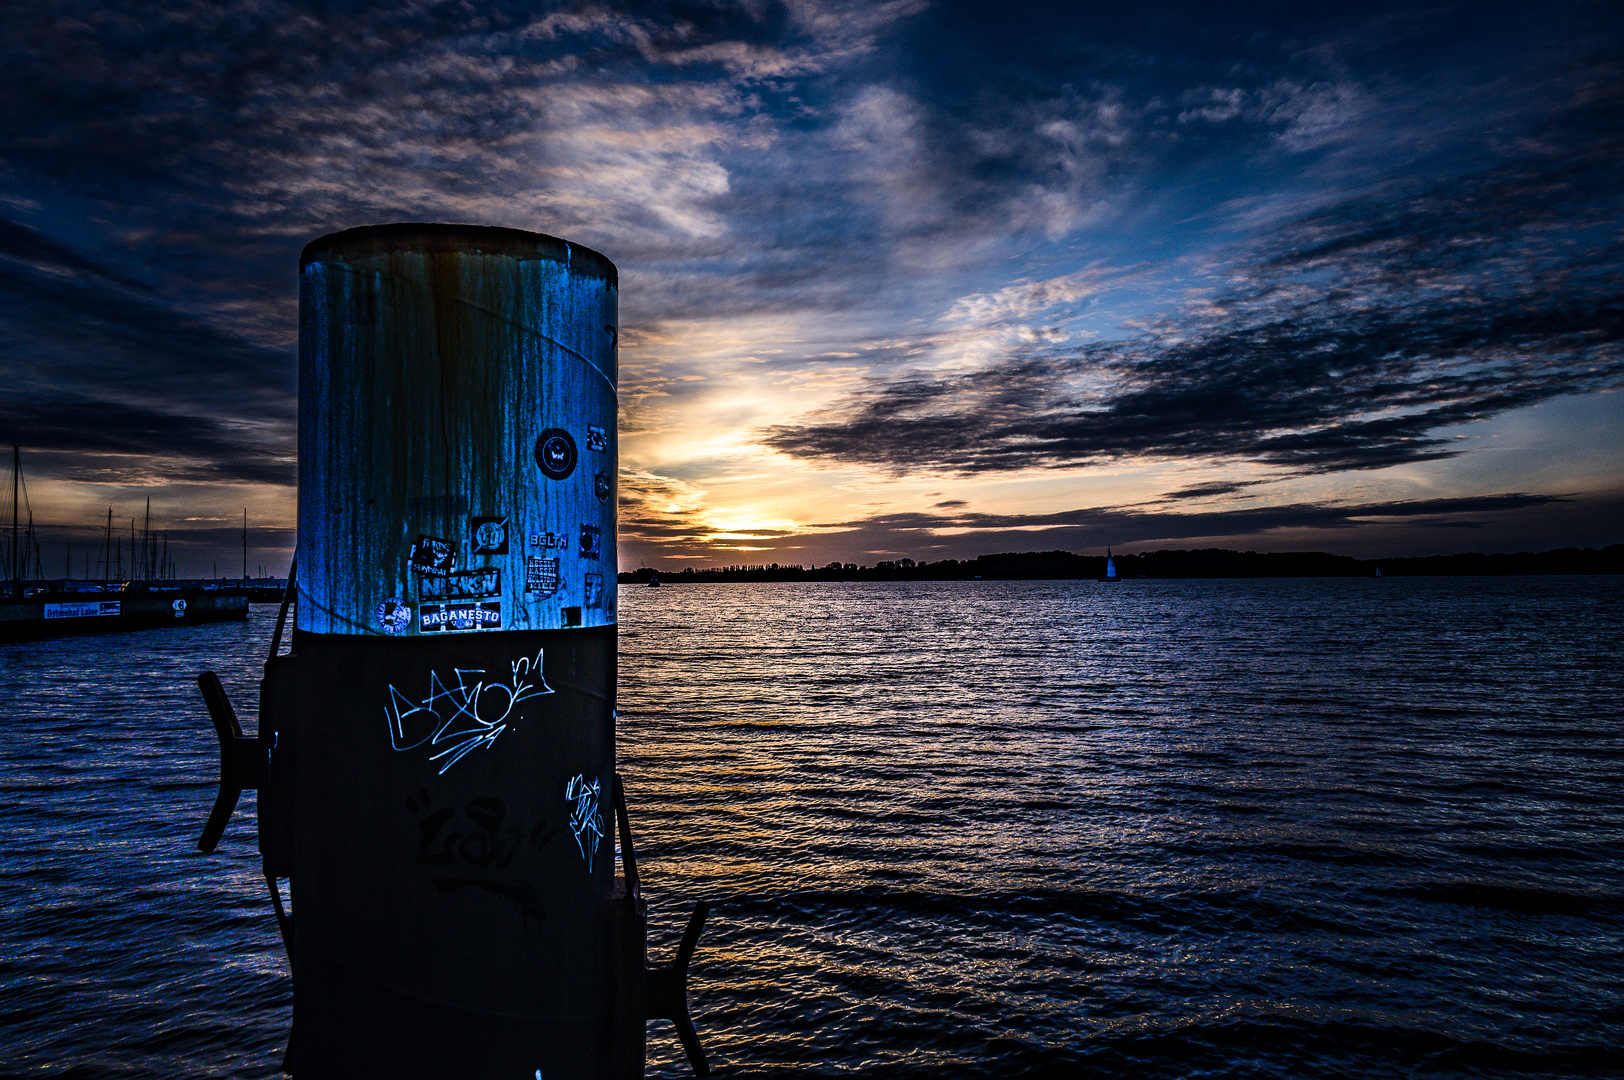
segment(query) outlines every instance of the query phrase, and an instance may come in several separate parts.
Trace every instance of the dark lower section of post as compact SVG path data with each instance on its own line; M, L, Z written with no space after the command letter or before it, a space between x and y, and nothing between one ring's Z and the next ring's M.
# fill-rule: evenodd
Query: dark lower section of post
M395 639L297 634L298 705L289 746L295 758L293 899L295 1007L292 1062L300 1079L384 1074L394 1078L541 1076L554 1080L642 1075L640 1051L633 1071L614 1033L616 987L611 960L619 947L612 832L614 627Z

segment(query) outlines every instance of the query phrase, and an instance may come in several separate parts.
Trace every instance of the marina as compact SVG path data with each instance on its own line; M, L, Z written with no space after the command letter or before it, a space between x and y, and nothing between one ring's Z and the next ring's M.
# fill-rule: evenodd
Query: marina
M216 580L177 580L166 540L154 534L150 527L150 499L147 508L149 524L138 542L132 518L128 552L128 569L144 574L140 580L124 580L125 554L122 537L115 541L110 508L104 535L104 557L100 565L107 575L100 581L45 577L39 541L22 474L20 447L13 446L11 466L11 521L4 542L4 564L8 571L4 595L0 595L0 642L177 626L247 618L250 600L270 600L281 594L263 595L276 587L275 581L242 579L233 586Z

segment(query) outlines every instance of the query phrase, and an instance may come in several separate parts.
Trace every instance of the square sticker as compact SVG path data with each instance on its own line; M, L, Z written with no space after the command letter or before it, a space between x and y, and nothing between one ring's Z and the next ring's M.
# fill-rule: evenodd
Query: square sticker
M557 592L560 586L560 559L555 557L525 556L526 582L525 592L541 596L551 595Z
M600 559L602 532L599 527L582 524L580 528L579 543L579 553L581 557L595 560Z
M456 562L457 546L454 542L441 538L423 535L419 535L414 542L410 551L409 560L413 567L420 572L437 573L448 573L455 568Z

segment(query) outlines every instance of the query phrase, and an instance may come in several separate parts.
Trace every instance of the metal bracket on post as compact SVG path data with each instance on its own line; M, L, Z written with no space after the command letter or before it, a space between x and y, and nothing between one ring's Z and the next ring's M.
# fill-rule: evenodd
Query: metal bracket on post
M700 899L695 907L678 948L674 961L668 965L650 965L647 970L648 986L648 1019L669 1019L675 1024L679 1038L696 1075L702 1078L709 1075L709 1067L689 1012L687 997L688 967L709 910L709 903Z
M709 911L709 904L702 900L696 904L672 964L646 965L646 1008L644 1020L661 1019L671 1020L696 1076L703 1078L709 1075L709 1066L690 1015L687 997L688 968ZM615 777L614 804L619 833L621 859L628 894L639 913L644 909L623 783L617 773Z
M218 676L211 670L198 675L198 683L214 725L220 747L220 776L218 793L197 846L202 853L211 853L216 847L243 791L256 790L263 784L267 766L264 746L257 737L244 736L239 720Z

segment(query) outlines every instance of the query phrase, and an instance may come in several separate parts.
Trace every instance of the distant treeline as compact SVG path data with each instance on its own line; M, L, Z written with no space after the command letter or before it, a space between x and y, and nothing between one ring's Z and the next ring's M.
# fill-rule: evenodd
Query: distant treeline
M1432 576L1624 573L1624 543L1601 548L1565 548L1536 553L1495 554L1467 553L1437 556L1363 560L1320 552L1244 552L1225 549L1167 550L1114 556L1119 578L1373 577L1379 569L1383 576ZM1107 558L1062 551L984 554L974 559L916 563L911 559L879 562L872 566L834 562L818 568L798 565L743 565L665 572L647 568L619 574L621 584L644 584L657 575L662 582L826 581L1077 579L1103 578Z

